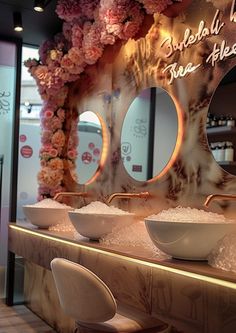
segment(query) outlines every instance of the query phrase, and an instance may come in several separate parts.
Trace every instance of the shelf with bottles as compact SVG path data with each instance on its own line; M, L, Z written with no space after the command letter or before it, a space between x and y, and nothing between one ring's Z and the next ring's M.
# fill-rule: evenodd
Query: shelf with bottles
M236 163L235 161L234 154L234 146L233 142L229 141L223 141L219 142L214 142L210 143L210 147L213 155L216 161L221 165L226 165Z
M221 115L211 114L209 113L207 117L207 133L210 134L225 134L235 132L236 134L236 126L235 128L236 123L235 120L232 115Z

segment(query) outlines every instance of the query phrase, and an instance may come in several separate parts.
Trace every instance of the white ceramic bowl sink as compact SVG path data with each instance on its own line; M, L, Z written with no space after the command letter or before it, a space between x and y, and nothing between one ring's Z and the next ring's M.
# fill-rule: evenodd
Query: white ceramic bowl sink
M189 222L177 222L159 221L147 218L145 221L146 228L151 239L158 248L167 254L175 258L190 260L207 260L207 257L216 245L219 240L222 239L225 235L236 231L236 223L216 222L205 223Z
M118 230L133 223L135 215L130 213L118 215L119 214L104 214L84 213L80 212L76 211L68 211L69 217L74 227L79 234L85 237L89 238L93 240L97 240L102 237L110 233L114 230Z
M71 207L64 207L60 208L50 207L43 207L31 205L24 205L23 207L22 205L23 211L28 220L34 225L40 228L44 228L45 229L55 225L63 223L67 219L68 221L68 211L71 210Z

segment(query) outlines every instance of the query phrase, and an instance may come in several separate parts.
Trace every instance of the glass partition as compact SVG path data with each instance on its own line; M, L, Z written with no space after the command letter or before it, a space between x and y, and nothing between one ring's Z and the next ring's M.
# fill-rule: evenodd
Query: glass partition
M19 139L18 178L17 205L17 219L21 221L25 219L22 209L23 205L36 203L37 199L38 184L37 181L37 175L40 169L40 165L39 152L41 143L40 142L40 120L39 116L42 104L42 101L37 88L36 83L32 76L28 73L27 69L24 65L24 61L30 58L38 58L38 49L30 47L22 47L22 66L21 85L20 108Z
M11 182L12 173L12 152L14 148L14 137L15 109L16 94L17 52L17 44L10 42L4 40L0 40L0 169L0 228L0 296L1 298L5 297L5 288L7 259L8 249L7 251L8 228L8 224L15 209L10 209L10 203L12 180Z

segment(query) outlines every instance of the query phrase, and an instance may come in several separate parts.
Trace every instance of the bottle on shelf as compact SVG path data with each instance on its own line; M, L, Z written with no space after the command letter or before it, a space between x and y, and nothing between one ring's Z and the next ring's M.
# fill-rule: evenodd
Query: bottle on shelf
M216 144L215 143L211 143L210 146L212 154L215 160L216 160Z
M224 146L224 142L218 142L218 146L217 159L218 162L222 162L225 161L225 155Z
M218 124L217 118L214 114L211 119L210 126L211 127L216 127Z
M225 151L225 158L224 160L228 162L230 162L234 161L234 150L233 143L228 141L226 142Z
M227 118L226 125L230 127L234 127L235 125L235 120L230 114Z
M225 116L223 115L221 115L218 123L219 126L226 126L227 124L227 120Z
M209 128L211 127L211 115L209 112L207 115L207 122L206 127Z

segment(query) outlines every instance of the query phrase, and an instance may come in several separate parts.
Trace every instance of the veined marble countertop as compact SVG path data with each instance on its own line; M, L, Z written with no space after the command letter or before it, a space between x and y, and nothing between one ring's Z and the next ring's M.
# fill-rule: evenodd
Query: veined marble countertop
M19 232L25 233L29 235L32 235L61 242L70 245L92 250L96 252L105 253L117 256L138 262L145 265L160 266L167 270L176 270L176 272L184 275L189 273L192 274L196 274L196 278L204 279L204 276L207 277L235 283L235 290L236 288L236 273L224 271L220 269L214 268L208 265L207 261L193 261L173 259L165 259L154 256L152 251L143 247L134 246L126 247L119 245L108 245L100 244L99 241L93 241L78 234L72 233L74 232L51 231L47 229L40 229L27 222L9 223L9 229L17 231L19 237ZM11 241L11 231L10 234L10 242L9 240L10 251L13 243ZM13 244L12 252L15 252Z

